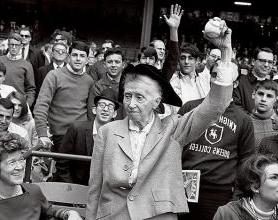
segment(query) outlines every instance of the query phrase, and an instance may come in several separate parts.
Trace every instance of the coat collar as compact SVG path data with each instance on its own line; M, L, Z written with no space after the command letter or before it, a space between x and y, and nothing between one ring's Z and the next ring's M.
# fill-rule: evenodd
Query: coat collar
M155 119L151 129L147 137L145 142L143 152L142 150L141 160L145 158L157 144L159 141L163 136L163 126L159 117L155 113ZM122 124L117 129L114 133L114 135L119 137L118 140L118 144L125 154L132 160L133 158L131 147L131 144L129 134L128 121L128 117L126 117L126 118L122 120Z

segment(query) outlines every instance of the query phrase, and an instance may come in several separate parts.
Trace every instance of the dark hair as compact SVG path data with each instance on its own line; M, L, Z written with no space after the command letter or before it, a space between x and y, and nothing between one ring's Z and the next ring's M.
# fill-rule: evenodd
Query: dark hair
M278 86L277 82L276 82L272 80L267 80L269 79L261 81L260 81L257 83L254 91L256 92L258 89L262 88L268 90L272 90L274 91L276 96L278 96Z
M30 35L31 36L32 36L32 32L30 28L27 26L23 26L19 28L19 33L22 31L29 31Z
M5 73L3 74L6 75L6 65L5 67L4 63L0 62L0 72L1 72Z
M89 46L85 43L81 41L74 41L69 48L69 55L72 51L72 49L76 49L81 51L85 51L88 57L89 51Z
M261 185L261 177L265 174L264 170L266 166L273 164L278 164L278 161L276 156L272 154L266 155L259 154L255 154L251 156L242 164L237 174L236 184L242 192L242 196L245 197L250 197L252 198L254 194L251 187L255 187L257 190Z
M124 59L124 57L121 49L119 48L110 48L106 50L104 54L104 59L105 61L107 57L113 54L116 54L121 55L123 61Z
M29 120L28 111L28 107L27 102L25 96L20 93L16 91L17 92L12 92L7 98L11 99L10 100L14 98L15 99L19 100L21 104L22 108L21 113L18 119L23 120Z
M1 160L1 155L3 155L3 153L12 153L18 151L23 151L28 150L28 146L29 146L27 141L19 135L14 133L11 133L7 132L7 133L0 135L0 162Z
M104 42L102 44L102 45L106 43L111 43L112 47L113 48L115 44L113 40L109 39L108 39L104 40Z
M258 55L260 52L264 52L271 53L273 54L273 50L267 47L263 47L261 48L256 48L254 51L254 58L257 59L258 59Z
M12 102L11 102L9 98L0 98L0 106L4 107L6 109L12 109L14 112L14 106Z

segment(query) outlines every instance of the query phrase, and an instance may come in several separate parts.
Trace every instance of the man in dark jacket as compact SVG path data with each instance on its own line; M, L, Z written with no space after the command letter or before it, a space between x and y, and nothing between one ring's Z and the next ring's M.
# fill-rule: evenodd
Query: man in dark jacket
M74 122L65 135L62 142L57 152L89 156L92 155L94 142L94 138L97 133L99 128L103 125L110 122L116 117L119 104L117 101L117 92L112 89L104 89L101 94L95 97L94 101L95 105L92 109L94 116L94 121L78 121ZM88 162L62 160L64 161L57 161L56 166L57 171L54 177L54 181L70 182L79 184L88 185L89 176L90 170L90 163Z
M254 100L252 98L252 94L258 81L262 81L270 78L270 72L271 72L274 61L274 57L273 52L270 48L261 48L255 51L255 61L253 69L247 74L249 75L241 75L239 79L239 84L237 88L233 90L233 99L235 104L241 106L242 109L248 113L251 113L255 106L254 104Z

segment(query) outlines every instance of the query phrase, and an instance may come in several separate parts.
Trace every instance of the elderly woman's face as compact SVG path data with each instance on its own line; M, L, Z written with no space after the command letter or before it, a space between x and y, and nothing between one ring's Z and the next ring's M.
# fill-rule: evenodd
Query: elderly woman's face
M131 120L144 126L148 123L153 111L158 105L160 101L159 90L159 86L157 82L146 76L141 76L136 79L132 81L126 82L125 87L123 104L127 114Z
M25 169L25 161L22 157L22 152L20 151L15 151L17 152L7 153L3 153L3 155L1 155L0 170L0 181L5 184L10 185L17 185L22 183L23 181Z
M265 173L261 178L261 185L259 189L259 195L263 201L265 201L269 203L277 204L278 202L278 164L272 164L265 167L264 172Z

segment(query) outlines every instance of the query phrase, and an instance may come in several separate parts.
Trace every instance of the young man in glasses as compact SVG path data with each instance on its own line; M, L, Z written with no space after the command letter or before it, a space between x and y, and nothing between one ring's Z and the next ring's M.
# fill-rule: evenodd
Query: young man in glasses
M4 84L14 87L17 91L26 96L27 102L30 107L34 101L35 95L35 88L33 68L31 64L27 61L22 58L21 49L22 51L22 38L19 34L15 33L11 33L8 39L8 47L9 53L5 56L0 56L0 60L6 67L6 74Z
M266 48L261 48L256 50L255 53L255 61L254 66L247 75L241 75L239 79L239 84L237 88L233 91L233 99L236 105L241 106L241 108L245 111L250 114L254 108L255 106L254 100L252 98L252 93L256 86L257 82L262 81L266 79L270 79L270 75L272 68L274 60L274 56L273 51L269 48L264 47Z
M61 153L66 153L78 155L84 155L88 156L92 155L93 147L94 143L94 139L97 134L100 127L112 121L116 117L119 104L117 101L117 92L112 89L105 89L100 95L95 97L94 101L95 105L92 109L95 118L91 121L82 121L74 122L72 126L68 129L58 150ZM54 181L68 182L86 185L88 185L90 166L90 162L59 160L56 164L56 172L54 176Z

